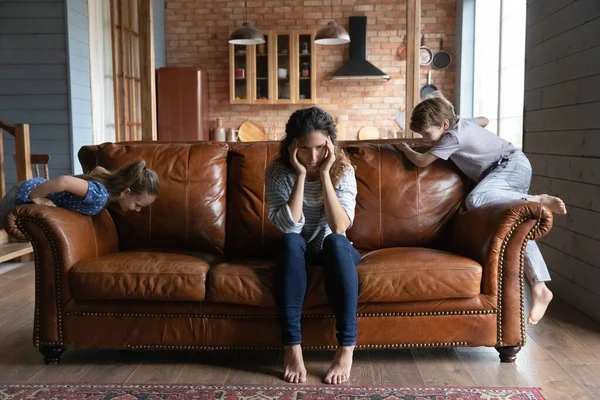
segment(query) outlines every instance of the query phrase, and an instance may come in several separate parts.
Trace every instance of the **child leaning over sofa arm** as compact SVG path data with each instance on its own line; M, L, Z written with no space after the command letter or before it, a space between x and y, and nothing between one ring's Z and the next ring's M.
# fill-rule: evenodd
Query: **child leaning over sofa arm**
M88 174L73 176L65 175L47 180L40 177L33 178L22 182L14 186L0 202L0 223L4 223L5 216L12 209L18 205L27 204L37 204L68 209L87 215L96 215L110 203L118 204L122 211L138 211L154 202L159 192L159 181L157 173L153 170L148 168L143 160L137 160L112 172L98 166Z
M495 201L510 200L523 200L542 203L554 213L566 214L565 203L559 198L545 194L532 196L528 194L532 173L530 162L523 152L485 128L489 121L484 117L469 119L456 116L453 105L439 92L435 92L432 96L424 100L416 106L411 116L410 129L433 142L433 147L425 153L414 152L406 143L402 144L401 150L409 160L419 167L425 167L439 158L446 160L451 159L461 171L475 182L476 186L466 199L466 206L469 210ZM533 240L527 243L525 272L531 287L533 300L527 323L537 324L544 314L553 296L552 292L547 288L545 281L550 281L549 272L537 245Z

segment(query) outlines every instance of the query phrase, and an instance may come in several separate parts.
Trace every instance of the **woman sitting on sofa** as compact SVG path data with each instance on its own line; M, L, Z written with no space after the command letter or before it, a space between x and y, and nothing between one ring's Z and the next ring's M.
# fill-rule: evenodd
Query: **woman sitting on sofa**
M292 114L286 126L286 134L281 143L279 156L266 169L266 195L269 207L269 220L284 233L283 244L277 268L278 295L282 324L282 337L285 353L284 362L285 366L284 379L292 383L305 382L307 374L302 357L300 323L307 278L306 267L320 265L324 268L326 291L336 317L337 338L339 346L333 361L324 378L326 383L339 384L348 380L352 363L353 352L356 342L357 324L358 280L356 267L361 257L344 234L353 223L357 190L354 168L340 146L336 144L336 126L331 116L317 106L298 110Z

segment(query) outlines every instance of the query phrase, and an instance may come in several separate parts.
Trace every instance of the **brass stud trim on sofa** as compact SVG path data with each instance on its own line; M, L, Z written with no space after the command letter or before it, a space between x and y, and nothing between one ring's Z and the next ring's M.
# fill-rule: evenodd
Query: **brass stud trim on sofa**
M421 312L401 312L379 313L361 313L357 314L357 317L367 317L365 318L374 317L402 316L440 316L463 315L477 315L496 314L497 310L466 310L464 311L443 311Z
M524 216L514 224L509 230L502 243L499 256L497 284L498 300L497 329L497 346L501 346L503 341L503 328L502 324L503 314L503 299L502 295L503 291L503 271L505 252L507 246L511 238L513 233L518 226L528 219Z
M204 314L179 314L141 313L85 312L73 311L71 312L65 312L67 316L104 317L129 317L172 318L186 318L209 319L279 319L279 315L238 315ZM466 311L451 311L429 312L417 312L363 313L358 313L357 318L385 317L440 316L463 315L483 315L496 314L498 310L470 310ZM308 314L301 317L304 318L335 318L335 315L325 314Z
M53 343L53 345L64 345L63 334L63 317L62 319L63 310L61 302L61 284L60 273L61 271L59 267L60 263L56 246L50 232L39 220L32 218L21 216L17 218L16 223L20 231L32 245L34 252L35 286L35 301L34 322L35 326L34 341L34 345L37 349L45 343L40 343L40 308L39 295L41 290L41 286L39 266L39 252L32 236L27 233L23 228L22 221L31 222L38 226L44 233L49 242L54 263L54 268L56 285L56 294L55 299L56 303L58 343Z
M524 346L526 342L525 310L525 298L524 267L525 263L526 249L528 242L532 239L534 235L534 231L538 229L541 224L541 220L538 219L534 227L530 231L527 236L522 246L520 254L520 269L519 273L520 285L520 312L521 316L520 320L521 336L521 340L518 346Z
M499 256L498 271L498 297L497 330L497 347L503 346L503 304L503 271L505 251L514 232L522 223L533 218L527 217L523 217L512 226L502 243ZM526 335L524 316L524 274L525 250L528 242L533 236L535 230L539 228L541 220L537 219L536 224L529 232L521 247L520 253L519 268L520 294L520 322L521 338L519 344L524 346Z
M282 346L213 346L157 345L125 345L125 349L138 350L209 350L213 351L232 350L280 350ZM356 349L393 349L416 348L449 347L463 347L468 346L468 342L442 342L428 343L406 344L392 344L372 345L368 344L362 345L356 345ZM339 346L329 345L302 345L303 349L308 350L335 350Z
M39 258L37 246L31 241L32 246L34 254L34 264L35 286L34 313L34 345L37 349L41 346L40 341L40 307L39 303L40 295L40 275L38 270ZM21 227L18 224L19 230Z

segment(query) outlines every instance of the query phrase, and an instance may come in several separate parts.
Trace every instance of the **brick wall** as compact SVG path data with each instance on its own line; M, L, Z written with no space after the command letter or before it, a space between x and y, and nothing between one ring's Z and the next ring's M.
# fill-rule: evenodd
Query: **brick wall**
M541 241L540 248L551 271L552 281L548 285L556 294L600 322L600 223L600 120L598 112L600 108L600 35L600 3L596 0L577 0L568 2L556 0L528 1L527 14L524 137L524 147L534 170L531 193L550 193L561 197L567 205L568 215L555 215L553 230Z
M405 77L406 63L397 56L396 50L402 43L406 27L406 3L401 0L333 0L333 16L337 23L348 29L348 16L368 16L368 30L367 59L392 77L388 82L349 81L331 82L326 78L338 69L348 58L348 45L332 46L317 46L317 86L318 104L335 116L348 115L350 122L349 135L356 135L358 128L364 125L395 126L394 117L404 106ZM244 2L223 0L166 0L166 34L167 66L199 66L209 71L211 120L222 117L226 127L238 126L247 119L260 120L268 129L276 124L278 132L282 132L289 115L301 105L229 105L228 33L242 24L244 15ZM331 9L328 1L316 0L256 1L248 0L248 19L262 30L281 29L318 29L328 22ZM445 48L454 56L456 0L422 0L422 28L428 46L435 52L439 47L439 40L443 35ZM453 63L446 71L432 71L432 82L452 100L454 93L455 67ZM421 67L421 85L425 84L428 67Z

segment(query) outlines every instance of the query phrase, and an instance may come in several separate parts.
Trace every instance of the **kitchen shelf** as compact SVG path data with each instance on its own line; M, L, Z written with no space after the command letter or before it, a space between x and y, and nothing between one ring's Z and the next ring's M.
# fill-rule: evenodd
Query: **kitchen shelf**
M315 31L310 30L262 31L266 41L263 54L258 54L257 46L243 46L230 44L230 104L313 104L317 103L316 92L316 47L314 43ZM309 63L310 76L306 77L301 76L301 64ZM310 43L309 54L300 54L300 45L305 42ZM235 78L235 69L243 69L245 73L245 78ZM282 68L287 70L287 75L284 79L279 77L278 70ZM247 54L235 54L241 49L245 50Z

